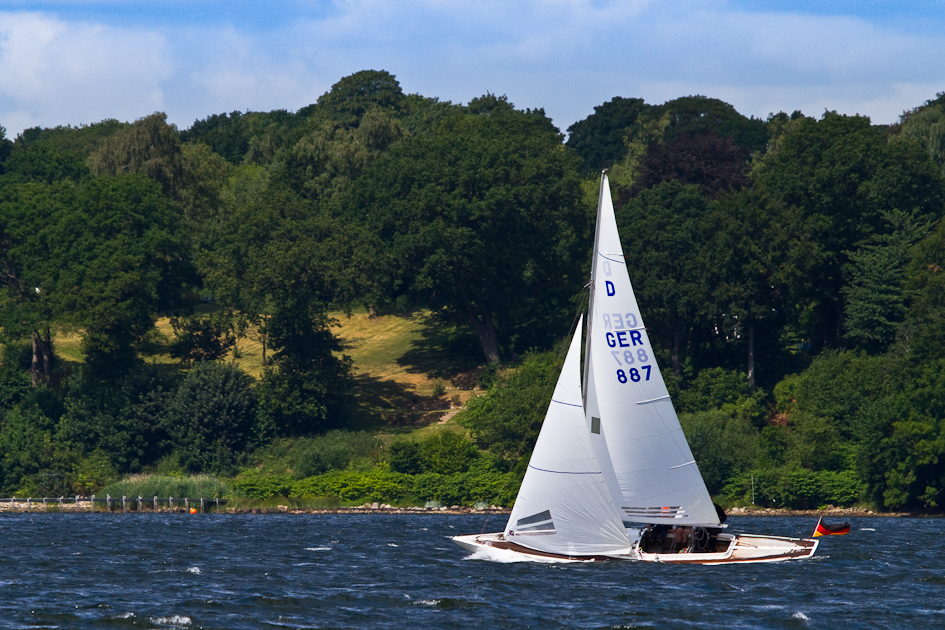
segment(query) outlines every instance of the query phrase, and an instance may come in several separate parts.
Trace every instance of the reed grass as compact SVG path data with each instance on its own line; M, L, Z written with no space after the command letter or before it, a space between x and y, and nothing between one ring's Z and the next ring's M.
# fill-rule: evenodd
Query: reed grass
M134 475L113 483L98 491L97 495L101 497L107 494L113 497L136 497L140 496L146 499L156 496L162 499L169 497L180 498L223 498L229 495L231 491L230 485L224 481L212 475L196 475L188 477L178 477L163 475Z

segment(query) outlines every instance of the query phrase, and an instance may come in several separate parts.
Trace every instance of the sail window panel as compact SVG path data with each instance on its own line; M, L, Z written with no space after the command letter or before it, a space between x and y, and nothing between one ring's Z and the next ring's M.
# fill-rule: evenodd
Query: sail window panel
M600 422L601 422L599 417L591 417L591 433L596 434L600 434L601 430L600 429Z
M528 517L522 518L517 520L517 526L520 527L531 524L546 521L551 521L552 518L549 509Z

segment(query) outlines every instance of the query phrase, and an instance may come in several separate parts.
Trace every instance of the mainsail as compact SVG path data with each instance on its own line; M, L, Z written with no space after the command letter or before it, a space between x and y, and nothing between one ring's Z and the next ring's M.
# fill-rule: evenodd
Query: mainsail
M588 338L585 356L586 426L602 466L607 485L625 522L718 525L718 519L703 480L681 428L658 366L633 293L617 229L607 175L602 175L594 253L588 323Z
M631 546L620 515L605 484L604 475L589 439L582 402L580 368L580 351L581 327L579 323L574 335L528 467L504 534L507 540L535 550L572 556L626 552Z

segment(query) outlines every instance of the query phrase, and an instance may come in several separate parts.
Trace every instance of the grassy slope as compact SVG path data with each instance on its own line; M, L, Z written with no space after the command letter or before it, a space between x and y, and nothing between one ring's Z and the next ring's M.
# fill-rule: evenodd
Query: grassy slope
M434 322L428 312L395 315L387 314L372 318L363 312L348 315L333 313L339 325L334 332L344 343L344 353L352 358L356 384L351 412L352 429L373 430L385 435L417 432L421 435L442 428L460 430L451 418L450 409L463 404L474 394L478 359L475 341L462 332ZM142 353L147 362L176 369L176 362L167 352L167 346L175 337L168 318L160 318ZM261 341L252 333L238 343L240 359L228 358L250 375L259 379L263 370ZM56 352L67 365L83 362L80 334L59 334L55 340ZM446 389L442 395L434 396L437 380ZM215 307L204 305L197 312L211 312Z

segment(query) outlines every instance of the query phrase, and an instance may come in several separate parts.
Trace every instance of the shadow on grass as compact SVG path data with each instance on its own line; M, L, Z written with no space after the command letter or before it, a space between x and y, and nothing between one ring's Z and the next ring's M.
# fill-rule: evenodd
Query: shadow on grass
M439 398L418 394L408 387L395 381L385 380L362 373L355 376L355 396L347 411L349 420L345 427L350 430L374 430L382 428L386 433L408 433L418 428L427 426L439 420L448 403Z
M412 342L409 350L397 359L397 364L410 373L422 373L434 378L452 380L480 366L483 360L482 353L477 337L466 328L442 322L433 317L425 317L421 322L420 334L421 338Z

